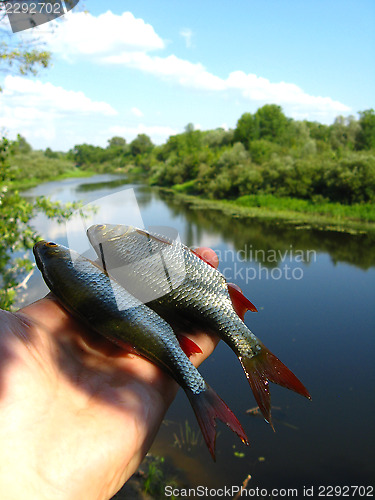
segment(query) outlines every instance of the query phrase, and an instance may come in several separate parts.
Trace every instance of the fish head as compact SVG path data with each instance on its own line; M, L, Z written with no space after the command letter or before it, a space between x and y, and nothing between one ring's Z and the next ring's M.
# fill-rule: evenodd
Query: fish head
M129 225L111 224L96 224L87 229L87 235L90 242L94 248L105 242L111 241L117 238L124 238L137 230L134 226Z
M40 240L33 246L33 251L37 265L39 269L45 268L51 261L55 261L68 256L64 255L69 252L66 248L59 245L53 242L49 242L45 240Z
M80 254L62 245L59 245L53 242L44 240L40 240L33 246L33 251L38 268L43 272L53 268L57 269L69 266L73 266L75 261L80 258Z
M65 303L72 304L75 300L77 303L85 296L87 283L95 283L103 275L103 271L97 264L86 258L82 255L62 245L42 240L34 244L33 251L36 262L45 282L53 294L61 300L64 305Z

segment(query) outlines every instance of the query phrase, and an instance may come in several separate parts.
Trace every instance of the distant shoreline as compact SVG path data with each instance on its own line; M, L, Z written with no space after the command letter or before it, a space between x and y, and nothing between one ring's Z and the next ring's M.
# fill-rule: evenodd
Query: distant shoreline
M11 181L7 183L8 187L13 190L23 191L37 186L49 182L53 182L66 179L73 178L85 178L93 176L99 174L92 170L81 170L77 168L65 172L56 176L52 176L48 178L44 179L38 179L37 177L28 179Z
M168 188L156 186L152 187L167 195L175 198L183 203L188 205L194 210L204 209L205 210L216 210L235 218L250 218L267 220L279 224L291 225L298 229L315 229L329 231L345 232L351 234L363 234L375 232L375 222L371 222L338 216L337 217L316 213L309 213L284 209L280 210L261 206L257 207L244 206L233 201L223 200L212 200L201 197L197 195L189 195L176 192L173 188Z
M375 222L360 220L354 217L334 216L315 212L306 212L274 207L260 206L247 206L243 203L239 203L235 200L217 200L204 198L199 195L193 195L180 192L176 189L153 185L149 187L174 198L189 206L194 210L215 210L236 218L252 218L292 226L298 229L313 229L343 232L351 234L365 234L375 232ZM22 191L46 182L52 182L72 178L85 178L100 174L92 169L83 170L76 168L44 180L35 178L8 183L9 188ZM147 179L133 174L130 170L128 174L128 182L144 182L147 186ZM124 174L121 172L110 172L115 175Z

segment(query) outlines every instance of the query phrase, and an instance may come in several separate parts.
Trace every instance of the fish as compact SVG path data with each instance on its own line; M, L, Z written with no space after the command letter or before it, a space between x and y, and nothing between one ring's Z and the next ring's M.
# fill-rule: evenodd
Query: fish
M217 334L236 354L242 366L257 403L265 419L273 428L270 397L269 382L280 385L310 399L310 394L302 383L252 332L244 322L244 313L248 310L255 311L255 307L241 292L238 287L228 284L223 274L186 246L175 239L156 234L132 226L109 224L97 224L90 227L87 231L88 238L102 264L118 282L172 325L180 325L184 328L189 323Z
M67 311L92 330L121 346L127 345L159 367L176 380L186 394L193 409L210 453L215 461L216 418L221 420L240 437L244 444L248 444L246 434L237 418L228 407L207 383L182 349L171 326L155 312L129 293L107 274L100 266L74 251L56 243L40 240L33 248L36 263L48 287Z

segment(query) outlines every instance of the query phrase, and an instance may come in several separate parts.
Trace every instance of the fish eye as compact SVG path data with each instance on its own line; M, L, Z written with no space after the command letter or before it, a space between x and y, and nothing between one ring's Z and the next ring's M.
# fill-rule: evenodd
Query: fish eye
M97 228L100 230L105 229L106 225L100 224L101 225L97 225Z
M46 242L46 246L51 247L57 247L58 245L56 243L52 242Z

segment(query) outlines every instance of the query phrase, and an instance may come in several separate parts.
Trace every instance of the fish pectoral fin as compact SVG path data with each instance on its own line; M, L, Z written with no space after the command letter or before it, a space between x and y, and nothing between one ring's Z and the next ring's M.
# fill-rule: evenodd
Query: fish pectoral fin
M311 400L311 397L307 390L297 377L273 354L261 343L261 348L258 354L251 357L240 357L240 360L247 377L255 398L262 413L266 421L273 427L271 415L271 407L269 387L269 381L291 390Z
M215 462L216 421L217 418L225 423L228 427L238 435L244 444L249 445L246 434L237 418L229 408L208 384L206 384L206 389L197 394L190 391L185 391L188 397L193 409L202 432L203 436L213 459Z
M234 309L240 318L244 321L244 317L245 313L249 310L252 312L257 312L257 308L246 298L239 287L233 283L227 283L229 293L232 303Z

